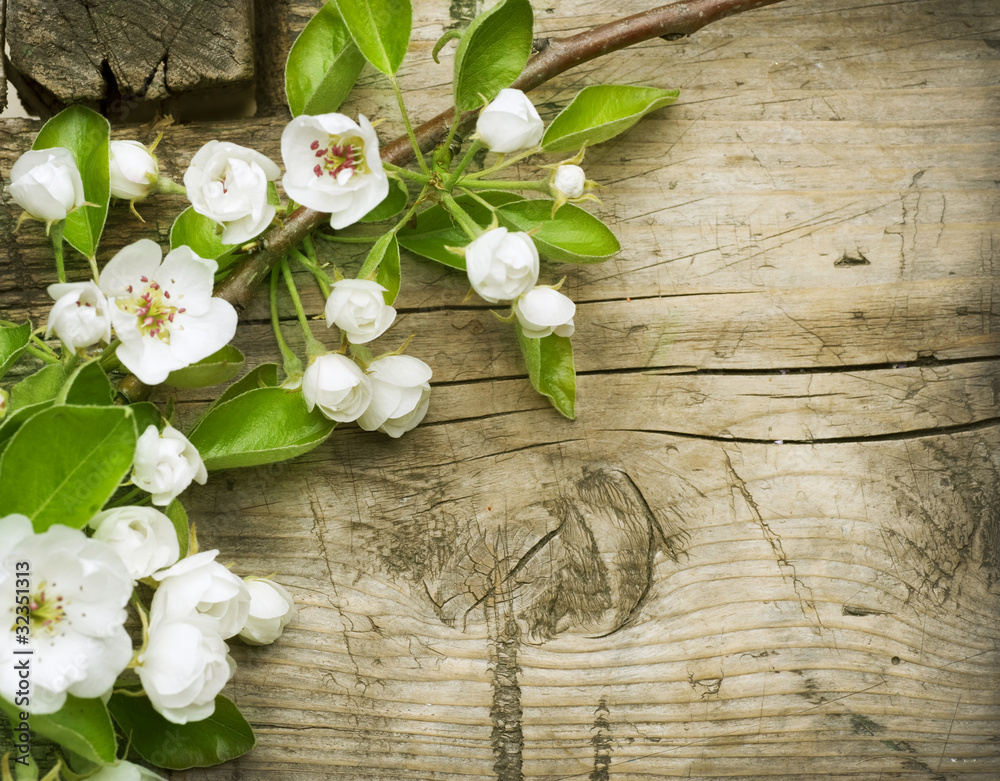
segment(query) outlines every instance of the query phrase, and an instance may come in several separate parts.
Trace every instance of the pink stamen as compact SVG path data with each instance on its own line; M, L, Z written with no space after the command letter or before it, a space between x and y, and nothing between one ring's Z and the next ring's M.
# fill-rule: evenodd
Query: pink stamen
M310 148L311 150L315 150L319 148L319 140L315 140L311 143Z
M147 277L145 276L141 276L140 279L141 282L146 283L149 281Z

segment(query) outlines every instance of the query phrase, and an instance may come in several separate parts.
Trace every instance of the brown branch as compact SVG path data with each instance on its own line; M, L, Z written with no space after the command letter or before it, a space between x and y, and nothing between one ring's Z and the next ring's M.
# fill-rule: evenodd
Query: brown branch
M580 64L636 44L656 38L675 39L689 35L709 24L725 17L775 3L782 0L690 0L666 5L625 18L564 39L545 39L535 46L540 49L528 62L523 72L512 86L528 91ZM256 289L280 258L328 219L328 214L301 207L264 234L260 241L260 249L246 258L217 287L215 293L241 311L248 306ZM454 109L449 109L416 128L416 135L422 149L428 150L444 141L454 116ZM405 135L381 147L381 160L397 165L403 165L413 159L413 150ZM119 392L130 402L148 397L149 388L131 374L119 383ZM478 112L472 111L463 116L460 127L470 127Z

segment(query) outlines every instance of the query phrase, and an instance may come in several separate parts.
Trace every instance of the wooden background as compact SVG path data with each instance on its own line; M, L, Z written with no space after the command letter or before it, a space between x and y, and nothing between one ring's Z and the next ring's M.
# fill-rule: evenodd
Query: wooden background
M229 766L171 775L178 781L301 779L657 779L661 778L996 779L1000 773L998 397L1000 390L996 245L1000 244L1000 15L995 0L915 0L891 3L795 0L717 23L686 40L650 43L571 72L532 94L547 119L586 84L609 82L681 88L681 99L619 139L587 152L587 174L606 185L596 212L613 226L625 249L604 266L543 268L543 283L567 276L564 290L577 302L578 421L563 421L527 384L513 336L477 299L466 300L467 281L439 267L404 256L398 324L376 344L389 350L416 333L409 350L434 369L434 393L426 422L398 442L345 425L321 448L290 464L215 475L185 500L205 547L219 547L238 574L276 574L299 602L299 619L272 648L232 647L240 668L227 690L255 725L260 747ZM256 120L173 125L159 148L164 170L178 180L197 147L213 136L252 146L280 160L280 62L317 2L258 4L258 109ZM44 320L51 269L46 241L35 224L11 234L16 213L4 188L0 228L0 304L6 318ZM412 48L399 75L416 117L425 119L448 104L452 47L435 66L429 51L444 30L464 22L482 3L417 0ZM535 1L537 35L566 35L644 6L602 0ZM166 238L182 199L163 198L140 206L146 225L113 207L100 260L138 237ZM368 70L345 111L383 118L383 140L401 131L384 81ZM254 363L277 359L261 302L249 311L236 341ZM0 171L5 177L40 125L36 120L5 120L0 131ZM190 422L210 397L205 391L178 394L180 420ZM151 141L156 131L146 125L115 128L114 136ZM338 249L327 256L350 272L361 251Z

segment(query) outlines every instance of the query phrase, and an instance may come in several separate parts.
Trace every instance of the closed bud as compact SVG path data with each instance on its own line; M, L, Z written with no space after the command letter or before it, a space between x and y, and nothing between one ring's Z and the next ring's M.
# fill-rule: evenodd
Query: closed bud
M480 139L491 151L499 153L509 153L537 145L541 139L544 128L543 123L535 107L522 91L508 88L500 91L498 95L481 113L477 122L477 133Z

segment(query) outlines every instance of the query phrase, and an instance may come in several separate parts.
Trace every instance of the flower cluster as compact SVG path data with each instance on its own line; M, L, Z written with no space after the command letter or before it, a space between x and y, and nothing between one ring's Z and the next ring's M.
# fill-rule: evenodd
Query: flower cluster
M17 673L14 636L0 644L0 697L34 714L56 713L69 695L84 698L104 697L127 668L133 667L152 706L168 720L180 724L204 719L214 712L215 697L236 670L225 641L238 634L249 644L273 643L296 614L293 599L282 586L262 577L242 580L216 561L219 551L194 552L181 560L180 530L165 512L141 505L105 508L89 521L90 537L82 530L56 524L37 534L27 516L14 514L0 520L0 593L7 595L0 608L0 623L10 635L22 634L30 638L32 652L30 694L26 694ZM140 439L134 459L134 482L154 492L154 502L165 504L195 479L205 480L201 458L183 435L168 426L161 435L151 425ZM142 647L135 652L124 622L137 580L155 588ZM30 561L30 579L24 576Z
M413 356L388 354L359 366L359 361L341 353L325 353L314 358L303 375L302 387L308 409L318 408L329 419L340 422L356 421L366 431L381 431L396 439L412 429L423 419L429 406L431 370L427 364ZM345 279L335 282L326 303L325 314L328 327L337 326L348 344L364 345L383 334L395 320L396 312L384 299L385 288L372 280Z

